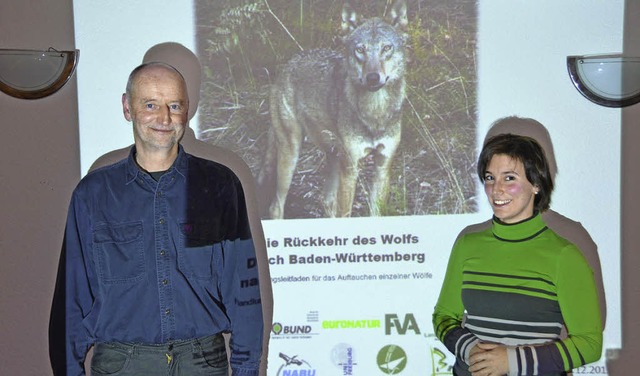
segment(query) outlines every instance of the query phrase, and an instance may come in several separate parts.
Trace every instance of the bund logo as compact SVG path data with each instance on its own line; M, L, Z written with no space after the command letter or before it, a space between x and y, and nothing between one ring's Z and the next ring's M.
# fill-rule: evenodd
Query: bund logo
M286 335L307 334L311 333L312 329L311 325L297 325L295 326L283 325L277 322L272 325L272 332L277 335L283 334Z
M291 357L283 353L279 353L279 357L285 362L279 368L277 372L276 376L316 376L316 370L306 361L297 357L297 355L291 356Z
M272 332L277 335L281 334L283 329L283 327L279 322L278 324L277 322L272 325Z
M404 350L400 347L396 345L387 345L381 349L378 353L376 358L379 369L383 372L388 375L394 375L398 374L403 371L407 364L407 356Z

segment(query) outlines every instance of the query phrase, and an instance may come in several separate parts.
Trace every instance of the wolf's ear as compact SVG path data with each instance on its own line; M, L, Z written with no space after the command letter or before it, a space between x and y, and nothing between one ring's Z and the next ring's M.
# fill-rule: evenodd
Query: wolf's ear
M349 3L344 3L342 11L342 18L341 27L342 35L345 36L349 34L357 28L358 16Z
M408 24L407 12L407 8L405 0L396 0L389 12L386 16L386 22L401 31L406 31Z

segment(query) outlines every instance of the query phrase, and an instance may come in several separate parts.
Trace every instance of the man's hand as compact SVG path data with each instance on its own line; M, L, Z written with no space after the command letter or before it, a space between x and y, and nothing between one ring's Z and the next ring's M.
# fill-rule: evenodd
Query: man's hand
M470 365L469 370L473 376L502 376L507 374L509 369L508 365L507 348L503 345L487 343L479 343L470 351L469 362Z

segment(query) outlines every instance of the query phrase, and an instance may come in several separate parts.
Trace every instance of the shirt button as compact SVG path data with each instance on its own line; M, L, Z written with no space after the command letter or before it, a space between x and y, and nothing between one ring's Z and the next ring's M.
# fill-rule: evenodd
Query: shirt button
M166 255L166 251L165 250L161 250L160 253L161 256L165 256Z
M170 309L166 309L165 312L166 315L170 315L171 314L171 310Z
M162 282L163 285L166 285L170 282L166 279L164 279Z
M162 197L162 192L160 191L157 192L157 197Z
M166 221L162 218L160 218L159 221L160 224L164 224L165 222Z

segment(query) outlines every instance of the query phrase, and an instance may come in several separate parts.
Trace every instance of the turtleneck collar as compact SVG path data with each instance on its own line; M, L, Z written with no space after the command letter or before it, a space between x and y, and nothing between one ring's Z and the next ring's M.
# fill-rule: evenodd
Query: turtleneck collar
M504 223L494 216L492 226L492 231L495 237L500 240L512 242L519 242L528 240L533 238L544 232L547 228L546 224L543 221L540 213L535 213L532 217L516 223L510 224Z

